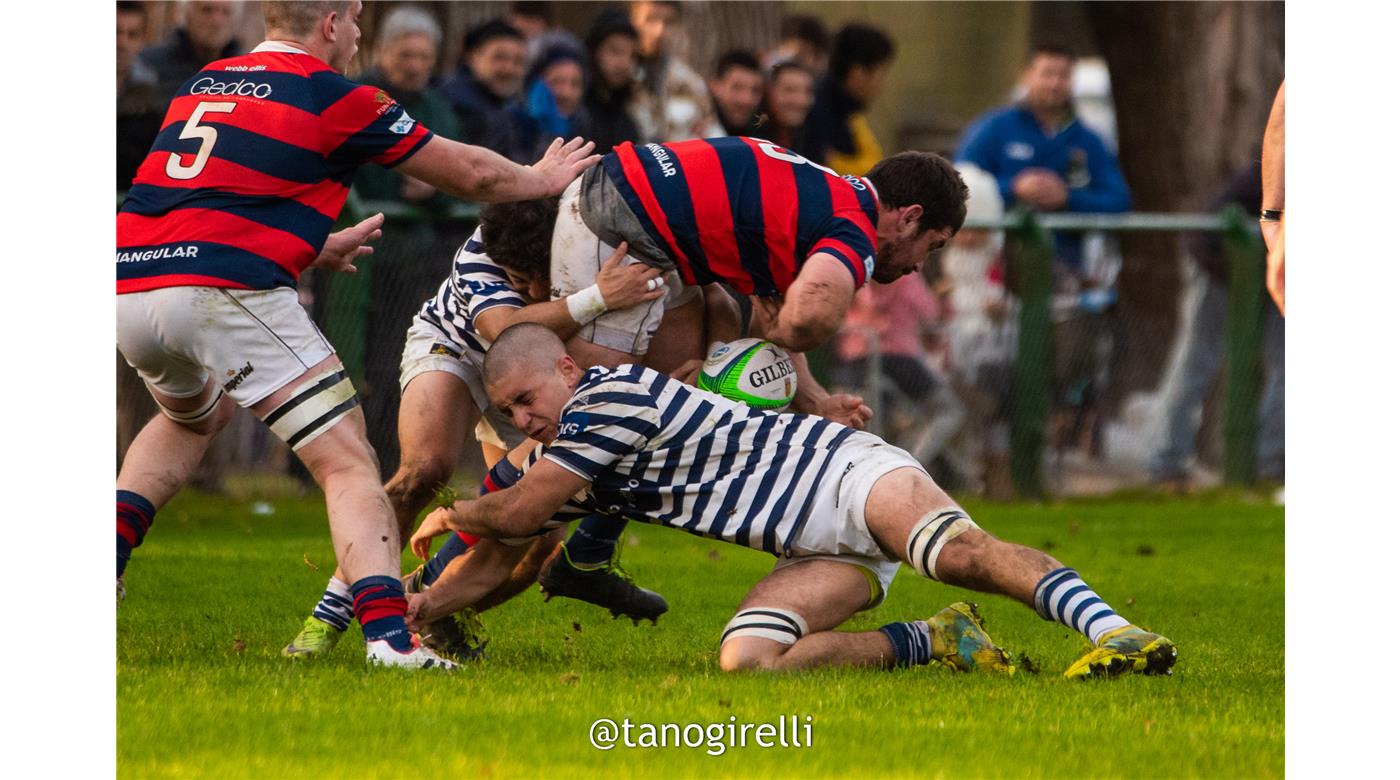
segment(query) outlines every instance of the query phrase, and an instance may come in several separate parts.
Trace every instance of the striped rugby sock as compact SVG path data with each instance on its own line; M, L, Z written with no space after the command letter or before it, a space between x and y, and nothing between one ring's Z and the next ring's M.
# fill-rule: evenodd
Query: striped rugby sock
M361 625L366 642L382 640L400 652L412 651L412 643L405 622L407 604L402 585L398 578L380 575L362 578L351 585L355 614Z
M122 577L133 550L141 544L154 519L157 510L148 499L135 492L117 489L116 493L117 567L117 577Z
M350 585L333 577L329 581L323 595L313 611L313 617L341 631L347 630L351 621L355 618L354 605Z
M894 667L905 667L913 665L925 665L930 662L932 653L930 629L927 623L923 621L890 623L877 629L888 637L894 649Z
M1053 571L1045 575L1035 588L1033 602L1036 610L1044 619L1058 622L1080 632L1096 645L1100 637L1109 631L1130 624L1101 599L1080 577L1075 570L1065 567Z

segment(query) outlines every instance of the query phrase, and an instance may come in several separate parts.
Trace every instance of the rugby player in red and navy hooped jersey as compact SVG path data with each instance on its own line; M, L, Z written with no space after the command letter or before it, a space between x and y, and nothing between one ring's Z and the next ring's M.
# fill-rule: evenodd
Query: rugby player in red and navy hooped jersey
M552 294L564 297L588 286L602 258L624 240L632 260L666 268L669 292L664 301L598 316L568 343L569 352L584 365L618 365L646 355L646 365L666 371L699 357L693 334L704 332L696 287L720 283L753 299L757 333L794 352L800 385L793 407L859 425L870 414L854 397L830 397L812 380L800 353L826 342L840 327L857 289L871 279L885 283L917 270L930 252L942 247L961 227L966 211L967 188L949 161L930 153L904 152L881 161L864 177L842 176L770 142L757 138L727 137L638 146L622 144L567 189L562 198L552 246ZM711 319L710 342L737 339L738 321L719 326Z
M452 665L413 642L405 626L397 525L382 487L353 388L332 348L297 303L296 277L309 266L354 272L354 258L371 250L363 244L378 237L381 215L331 235L357 166L367 162L393 167L458 197L489 202L556 195L598 159L581 139L555 142L537 164L525 168L482 148L464 145L431 134L382 91L353 83L339 75L358 49L360 0L348 2L264 2L268 40L245 56L212 62L182 86L173 100L154 146L139 170L117 221L118 347L144 380L162 411L133 441L117 479L118 597L122 598L125 564L149 528L157 509L181 488L236 405L247 407L293 448L325 491L337 561L350 584L342 595L365 630L368 661L398 666L439 667Z

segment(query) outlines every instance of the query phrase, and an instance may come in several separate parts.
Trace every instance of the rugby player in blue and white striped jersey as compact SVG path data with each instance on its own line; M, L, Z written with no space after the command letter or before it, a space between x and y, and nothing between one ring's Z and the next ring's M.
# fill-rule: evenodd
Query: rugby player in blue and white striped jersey
M487 355L484 375L491 400L540 446L516 486L430 514L411 543L419 553L434 535L455 529L484 536L519 537L539 532L571 500L593 511L617 513L768 552L778 557L775 569L752 588L721 637L721 668L794 669L821 666L903 666L935 662L963 671L1011 672L1007 657L987 636L973 607L958 603L925 620L891 623L869 633L832 630L858 611L876 606L883 598L901 561L925 577L974 590L1007 595L1035 608L1041 616L1081 631L1094 647L1067 669L1066 677L1169 672L1177 653L1169 639L1129 624L1088 587L1075 571L1039 551L999 540L979 528L910 455L875 436L809 415L761 412L638 366L580 369L549 329L522 323L503 332Z
M400 376L402 399L397 422L402 464L384 488L399 525L401 539L407 539L418 516L453 474L469 431L473 431L496 483L508 484L516 470L503 456L526 440L523 434L490 405L482 383L481 368L487 348L500 331L518 322L538 322L564 338L571 335L595 313L645 303L663 295L657 269L638 264L623 266L624 246L599 271L596 288L582 295L595 298L600 308L584 310L565 299L550 301L547 264L549 241L558 201L557 197L485 206L482 224L456 253L451 274L423 305L407 331ZM490 593L471 603L481 609L509 599L532 583L563 535L561 530L528 546L504 547L489 539L473 557L473 575ZM596 517L586 522L576 547L589 546L574 558L599 564L582 576L613 580L601 586L593 581L591 592L611 584L614 597L601 604L634 618L654 618L667 609L663 598L622 580L608 567L622 521ZM283 650L290 657L312 657L330 652L352 618L348 588L338 569L298 636ZM454 536L417 578L416 586L427 585L475 541ZM543 253L546 267L539 273L520 272L517 256ZM495 224L508 229L495 231L492 251L501 262L488 255L484 235ZM429 639L431 646L458 657L463 654Z

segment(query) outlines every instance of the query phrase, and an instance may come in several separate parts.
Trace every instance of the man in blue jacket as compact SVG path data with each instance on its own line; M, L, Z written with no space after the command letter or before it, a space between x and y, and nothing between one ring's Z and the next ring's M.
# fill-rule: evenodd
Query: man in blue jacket
M1021 79L1026 95L1019 103L981 115L965 132L956 156L957 162L968 162L994 175L1006 206L1021 204L1040 211L1095 213L1125 212L1131 208L1131 199L1117 160L1101 138L1076 118L1070 98L1075 58L1066 48L1040 44L1032 49ZM1111 354L1112 312L1108 310L1116 299L1115 284L1119 262L1115 242L1094 234L1060 233L1055 236L1054 373L1057 407L1093 411L1105 355ZM1061 448L1078 433L1057 423ZM1097 429L1096 416L1076 413L1074 429L1087 419Z
M1033 48L1021 80L1027 92L1022 102L981 115L965 132L956 156L991 173L997 180L1004 204L1022 203L1043 211L1107 213L1127 211L1131 206L1130 196L1116 158L1097 134L1077 120L1070 100L1074 57L1068 50L1050 44ZM1061 257L1073 265L1074 259Z

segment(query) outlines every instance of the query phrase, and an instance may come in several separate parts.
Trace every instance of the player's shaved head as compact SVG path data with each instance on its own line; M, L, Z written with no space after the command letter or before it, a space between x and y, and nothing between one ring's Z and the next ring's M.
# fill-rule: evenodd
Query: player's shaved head
M296 38L301 38L311 34L321 20L333 12L343 17L348 15L353 0L311 0L299 1L265 0L262 5L266 28L270 38L274 32Z
M522 323L511 326L501 333L487 353L484 367L485 385L492 404L511 419L513 425L532 439L548 444L557 436L558 425L563 408L573 393L582 373L567 353L561 340L549 328L533 323Z
M566 354L564 344L551 329L535 323L518 323L504 330L494 342L486 355L484 367L485 383L490 385L507 376L522 371L539 372L553 370L559 359Z

